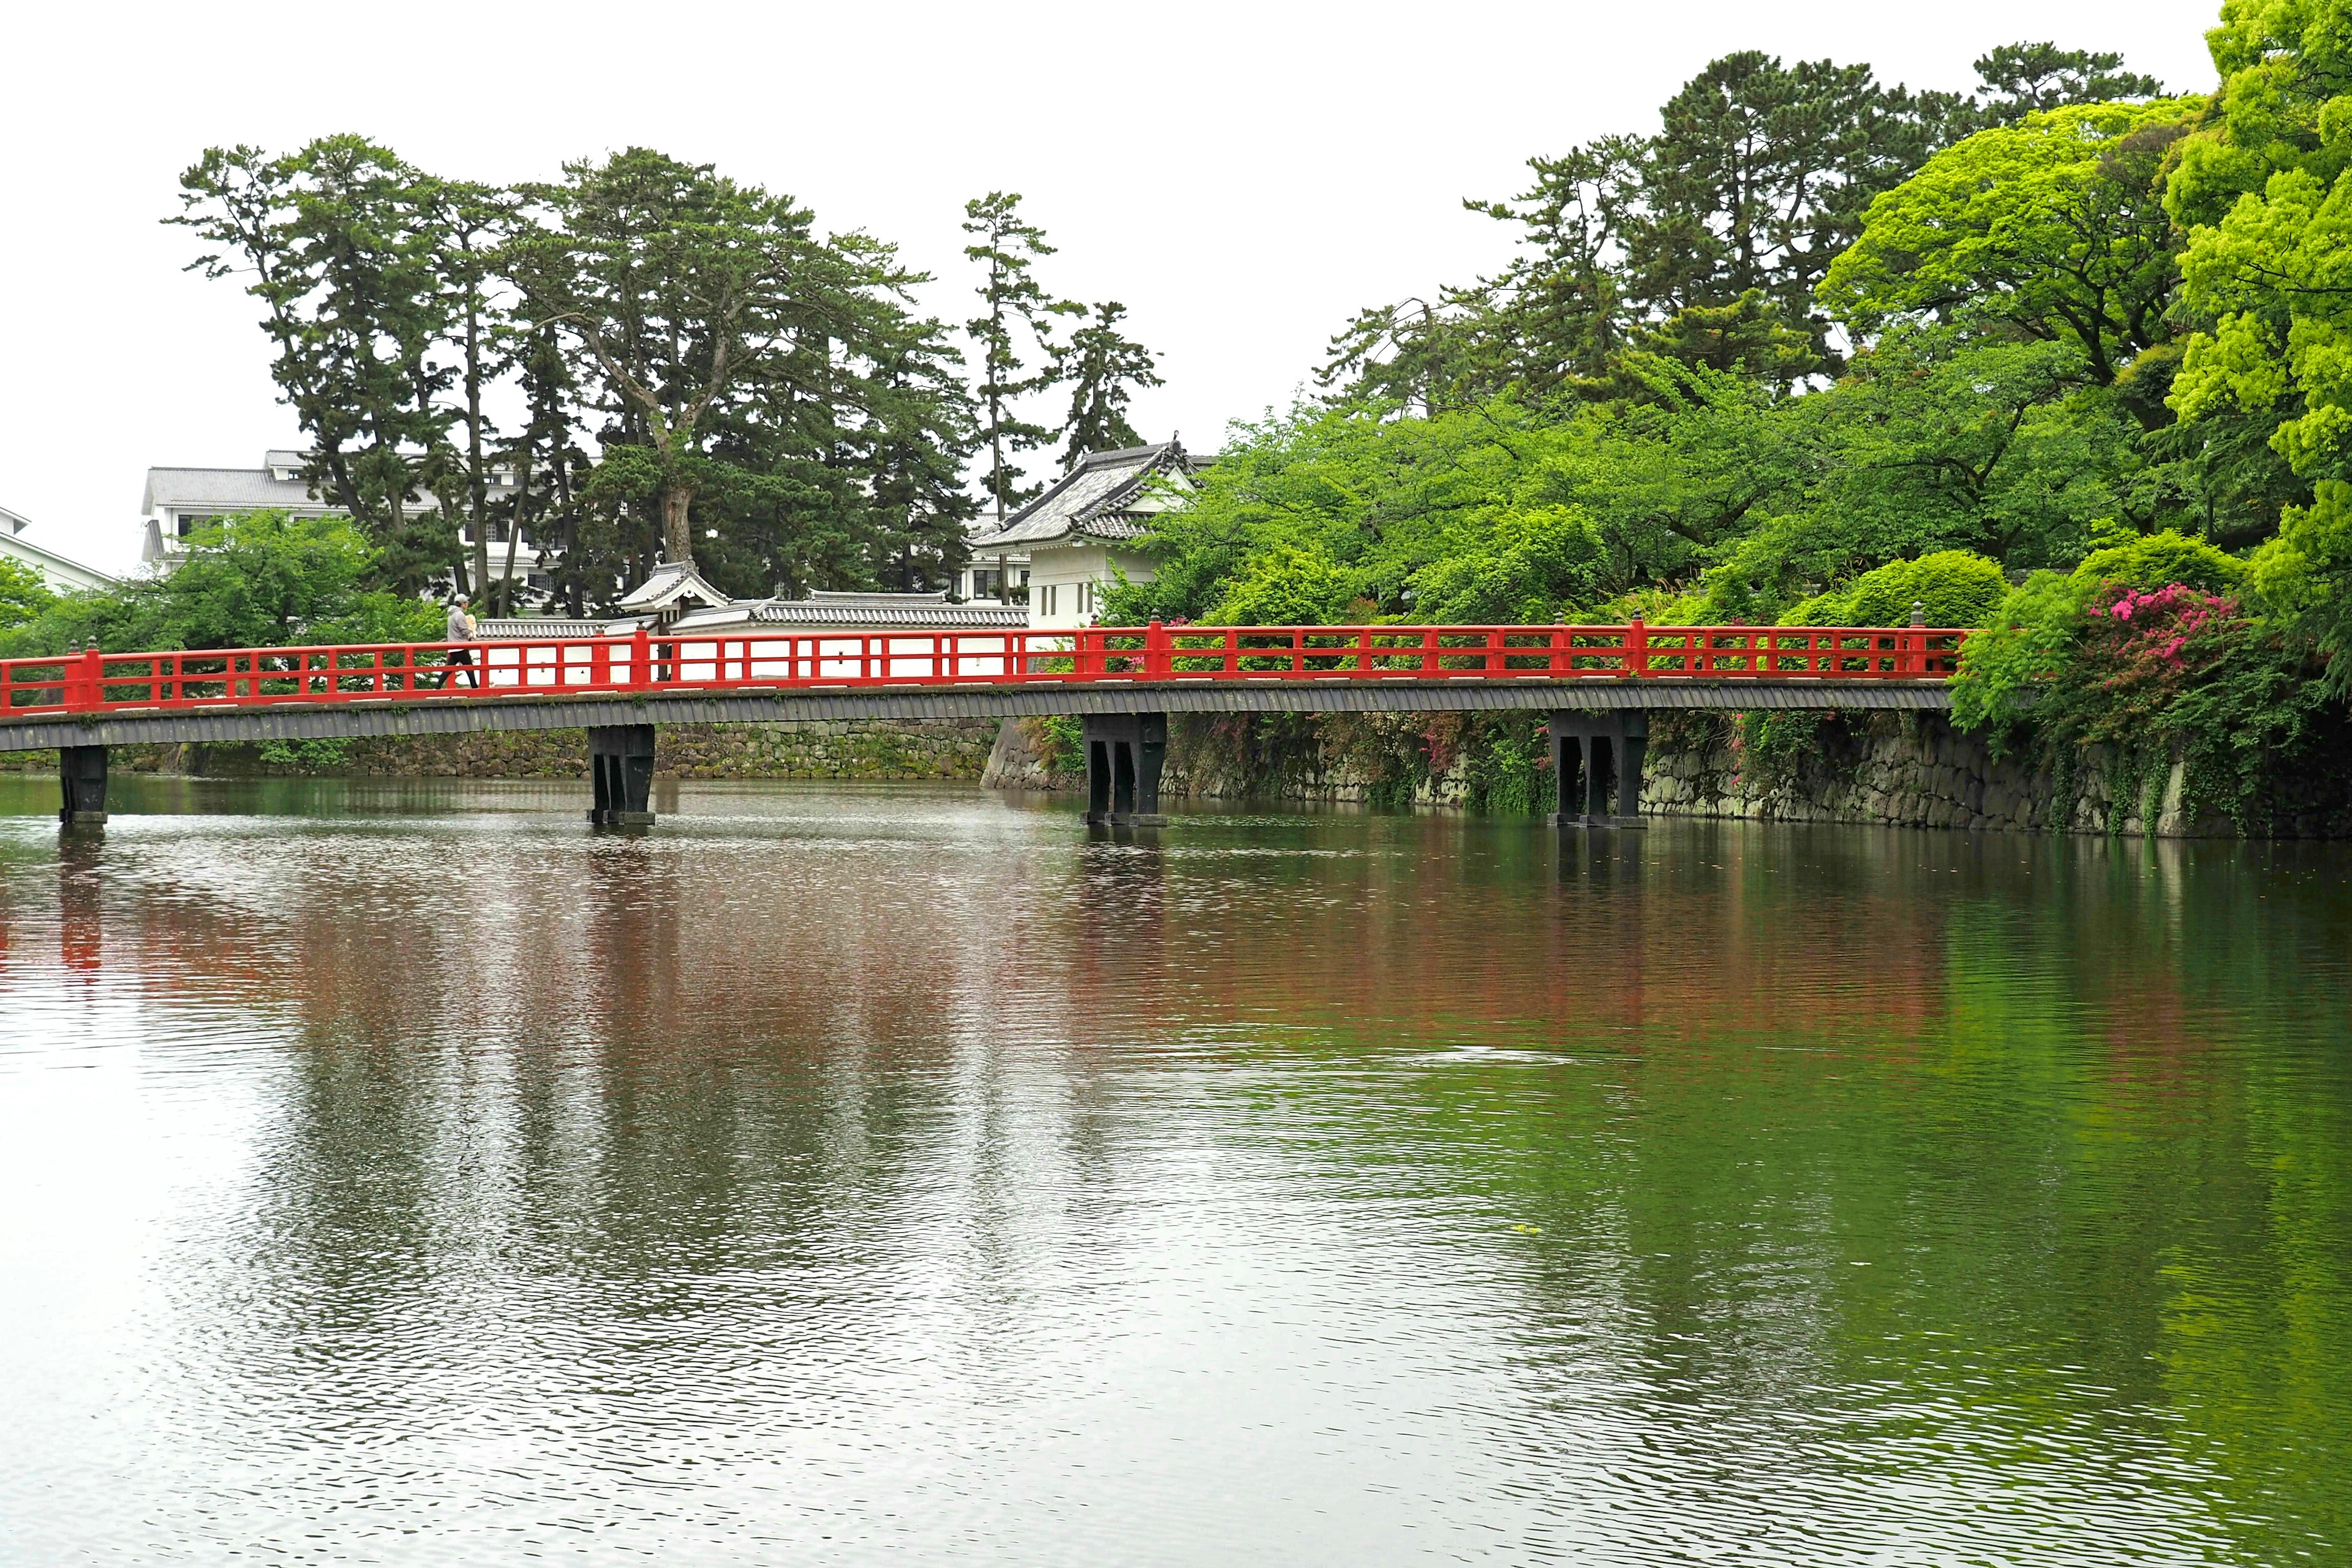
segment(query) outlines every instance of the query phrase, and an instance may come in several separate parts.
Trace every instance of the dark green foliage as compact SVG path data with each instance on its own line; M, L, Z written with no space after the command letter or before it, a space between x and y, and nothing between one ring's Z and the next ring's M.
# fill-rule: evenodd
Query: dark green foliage
M274 740L258 743L256 755L263 764L301 772L331 772L342 768L350 760L356 743L349 738Z
M2053 41L2000 45L1972 62L1981 82L1981 96L1955 118L1954 129L1963 133L1988 126L2013 124L2029 114L2079 103L2158 97L2163 86L2155 77L2122 69L2123 57L2116 53L2059 49Z
M1087 765L1082 720L1068 716L1049 716L1034 721L1043 732L1046 764L1049 772L1056 775L1082 774Z
M1052 385L1055 379L1050 318L1083 309L1052 300L1031 272L1035 258L1055 254L1043 231L1019 215L1019 193L992 192L967 202L963 231L975 237L963 254L982 267L982 279L977 289L985 309L964 328L980 350L976 395L982 417L977 440L990 454L982 487L999 518L1039 492L1040 486L1023 484L1016 458L1050 441L1053 430L1020 416L1013 406L1019 399Z
M1824 751L1824 732L1843 723L1841 714L1801 711L1753 711L1734 715L1730 741L1739 780L1758 792L1770 792L1793 781L1808 761L1819 758Z
M1055 352L1055 374L1071 389L1062 463L1067 468L1087 453L1123 449L1141 445L1143 440L1126 417L1135 389L1163 385L1151 353L1117 330L1126 308L1116 300L1096 304L1091 321L1073 332L1068 342Z
M939 586L961 563L964 523L977 510L961 481L973 439L959 356L941 323L914 314L908 298L922 278L900 266L891 247L860 234L820 236L813 215L789 199L644 148L568 165L562 182L498 190L435 178L358 137L328 137L282 159L249 148L215 149L188 172L181 217L215 247L196 263L215 276L247 271L278 353L273 374L315 447L311 474L322 497L351 512L374 547L377 577L403 588L499 580L551 545L566 550L555 591L575 614L604 606L663 556L694 560L721 586L744 595L812 587ZM517 402L522 427L501 433L488 410ZM470 558L457 548L457 519L473 523ZM489 484L500 466L518 482Z
M1998 47L1978 60L1979 95L1886 87L1867 66L1780 59L1750 50L1717 58L1663 107L1656 134L1608 136L1556 156L1530 159L1531 185L1510 201L1471 200L1466 206L1519 226L1520 254L1497 275L1360 311L1335 338L1318 379L1342 399L1401 404L1428 414L1507 393L1537 404L1562 395L1608 395L1624 351L1634 346L1785 386L1840 367L1843 344L1814 293L1832 264L1861 234L1874 200L1907 181L1936 152L1986 126L2009 124L2029 110L2148 95L2155 82L2120 68L2120 58L2024 43Z
M191 228L214 249L190 264L213 279L250 272L247 292L263 305L262 325L277 353L272 374L313 448L310 476L322 496L345 510L378 547L385 577L413 590L455 558L455 532L439 518L420 518L408 504L428 455L443 452L455 411L441 400L451 375L434 355L452 329L451 303L445 291L445 217L435 184L389 151L353 134L320 138L295 153L275 158L252 146L211 149L182 176L183 211L170 221Z

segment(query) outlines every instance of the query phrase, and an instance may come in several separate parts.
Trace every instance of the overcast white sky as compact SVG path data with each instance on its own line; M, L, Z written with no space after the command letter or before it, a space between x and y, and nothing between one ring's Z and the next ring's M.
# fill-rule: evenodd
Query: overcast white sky
M968 312L958 224L963 199L992 188L1017 189L1062 252L1043 265L1046 286L1066 296L1127 302L1134 334L1160 353L1168 386L1139 400L1138 426L1213 448L1227 420L1286 403L1350 310L1494 268L1507 251L1505 226L1462 212L1460 197L1514 195L1525 159L1608 132L1654 130L1655 108L1711 58L1738 48L1874 64L1883 79L1958 89L1973 80L1968 61L1998 42L2050 37L2067 47L2116 48L2178 90L2210 86L2201 38L2216 0L1983 0L1968 6L1868 3L1292 4L871 5L417 3L393 8L224 3L197 6L30 5L10 17L9 122L0 158L0 503L33 519L33 540L119 570L134 561L148 465L258 466L263 449L299 439L275 395L254 305L236 284L183 273L192 237L156 221L175 210L176 175L208 144L247 142L282 151L321 132L357 130L433 171L494 183L553 176L562 160L645 143L798 196L828 229L866 228L939 276L931 308L958 321Z

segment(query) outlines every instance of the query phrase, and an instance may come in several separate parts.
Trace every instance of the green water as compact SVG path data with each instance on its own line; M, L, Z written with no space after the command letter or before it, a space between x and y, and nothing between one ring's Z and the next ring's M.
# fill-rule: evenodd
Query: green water
M109 828L60 837L51 779L0 782L0 1563L2325 1563L2352 1562L2352 861L2336 847L2179 845L1675 822L1612 838L1459 817L1198 812L1137 839L1089 835L1064 804L948 789L683 785L650 835L589 831L581 785L117 782Z

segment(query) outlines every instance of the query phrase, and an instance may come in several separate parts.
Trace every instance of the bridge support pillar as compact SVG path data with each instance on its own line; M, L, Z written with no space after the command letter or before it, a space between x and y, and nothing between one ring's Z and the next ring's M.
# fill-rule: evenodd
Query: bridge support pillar
M1559 787L1558 809L1549 819L1552 825L1636 828L1646 826L1640 815L1640 789L1647 734L1647 713L1642 710L1564 710L1553 711L1549 723L1553 766Z
M598 825L650 825L656 820L649 803L655 763L655 727L650 724L593 726L588 731L594 802L587 819Z
M60 747L59 752L62 794L59 819L63 825L104 825L108 820L107 803L109 749L101 745Z
M1167 720L1163 712L1087 716L1082 726L1088 792L1086 819L1090 825L1163 826L1159 795L1167 744Z

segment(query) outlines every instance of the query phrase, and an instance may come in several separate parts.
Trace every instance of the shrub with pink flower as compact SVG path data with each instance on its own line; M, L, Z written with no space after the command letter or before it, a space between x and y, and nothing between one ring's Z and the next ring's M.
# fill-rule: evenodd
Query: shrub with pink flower
M2081 638L2066 686L2072 687L2083 735L2093 740L2144 741L2178 700L2248 642L2255 630L2236 600L2175 583L2151 591L2111 583L2101 584L2084 604Z

